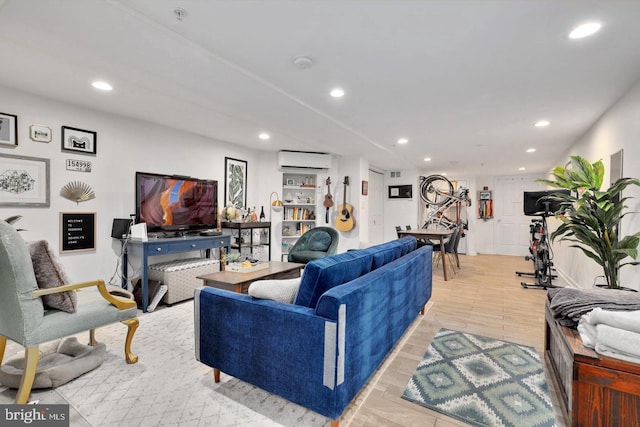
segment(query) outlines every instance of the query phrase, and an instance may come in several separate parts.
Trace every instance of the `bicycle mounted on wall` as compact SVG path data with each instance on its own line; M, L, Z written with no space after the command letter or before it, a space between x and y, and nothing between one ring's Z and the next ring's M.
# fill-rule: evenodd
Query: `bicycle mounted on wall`
M424 229L454 229L461 225L463 230L468 230L468 221L465 208L471 205L471 201L468 188L461 187L455 191L452 181L441 175L431 175L426 177L421 176L420 191L421 198L426 204L426 218L422 227Z
M545 289L559 287L552 284L552 280L557 278L553 264L553 253L550 246L547 223L546 218L553 215L559 210L560 206L558 202L548 197L563 191L549 191L524 192L524 214L527 216L540 216L540 218L531 220L530 229L530 237L529 256L525 256L525 260L532 261L534 268L534 272L516 272L517 276L531 276L535 278L535 283L531 283L521 282L521 286L526 289L532 288Z

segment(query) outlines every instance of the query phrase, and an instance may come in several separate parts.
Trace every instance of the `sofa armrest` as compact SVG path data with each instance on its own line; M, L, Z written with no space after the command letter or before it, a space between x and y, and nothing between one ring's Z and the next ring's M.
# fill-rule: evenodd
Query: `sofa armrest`
M336 418L343 410L335 405L336 373L336 323L317 315L310 308L268 300L255 299L247 295L206 287L195 291L195 321L196 359L207 365L327 416Z

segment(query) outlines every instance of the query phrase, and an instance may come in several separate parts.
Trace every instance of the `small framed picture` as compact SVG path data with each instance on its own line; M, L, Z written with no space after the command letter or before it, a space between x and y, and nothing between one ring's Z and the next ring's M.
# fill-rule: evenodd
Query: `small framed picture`
M392 186L388 186L388 199L412 199L412 185L394 185Z
M4 113L0 113L0 145L5 145L14 147L18 145L18 130L17 123L18 119L16 115L8 114Z
M37 125L35 124L30 126L30 139L37 142L49 143L52 139L52 130L48 127L41 125Z
M294 179L286 179L286 185L291 186L295 185L294 184Z
M368 181L364 180L362 182L361 194L364 196L368 195Z
M97 133L92 131L85 130L64 126L62 126L62 151L73 152L84 154L91 154L95 155L97 152Z

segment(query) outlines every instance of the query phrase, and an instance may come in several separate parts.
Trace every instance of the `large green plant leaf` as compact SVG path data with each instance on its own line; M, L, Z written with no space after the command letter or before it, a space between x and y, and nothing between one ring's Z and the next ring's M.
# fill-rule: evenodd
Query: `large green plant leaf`
M620 238L618 236L620 220L629 213L625 202L628 198L620 197L622 191L630 185L640 186L640 180L632 178L622 178L613 183L606 191L601 191L605 171L602 159L592 163L579 156L572 156L568 167L556 166L552 171L553 179L538 179L553 188L572 190L569 195L558 193L548 196L549 200L560 202L559 219L563 222L551 235L552 242L558 240L574 243L570 246L579 248L585 255L602 266L609 286L618 286L618 269L625 265L640 265L640 262L633 261L622 263L627 259L637 260L640 243L640 233Z

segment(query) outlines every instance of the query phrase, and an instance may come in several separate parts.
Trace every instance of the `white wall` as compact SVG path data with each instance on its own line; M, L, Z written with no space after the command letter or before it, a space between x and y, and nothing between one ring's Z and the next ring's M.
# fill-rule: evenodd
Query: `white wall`
M363 159L355 157L342 157L338 159L339 182L334 195L334 200L336 207L334 216L338 214L337 207L344 202L344 177L349 175L349 184L347 190L346 202L353 207L353 217L355 221L355 225L352 230L344 232L338 231L340 237L338 248L338 252L344 252L350 249L355 249L366 246L368 241L368 200L365 196L361 196L361 180L368 180L368 162Z
M121 246L110 237L113 218L126 218L135 211L135 198L134 179L136 171L189 175L194 177L218 180L220 201L223 197L224 156L242 159L248 161L248 206L267 207L270 191L280 191L281 179L273 172L277 170L275 153L268 153L214 140L141 121L81 108L35 96L0 86L3 112L18 115L19 146L15 148L0 146L0 153L50 159L51 208L0 208L0 219L17 214L24 215L17 226L27 229L22 235L25 240L45 239L58 253L59 243L59 212L96 212L96 251L61 254L61 260L73 282L101 278L107 281L115 271ZM61 152L61 129L63 125L97 131L97 153L96 157ZM78 205L59 196L60 189L69 181L81 181L91 185L97 198ZM45 125L53 130L53 139L49 144L30 141L28 131L31 124ZM90 160L94 169L90 173L66 171L65 159Z
M566 164L570 155L579 154L592 162L602 158L605 165L605 181L602 188L607 188L609 184L609 171L610 155L622 149L624 150L623 171L623 176L627 177L640 178L640 83L637 83L631 90L603 115L601 119L593 126L591 130L574 145L565 156L557 160L557 164ZM593 283L595 276L602 275L601 267L574 248L569 248L567 244L554 244L556 268L575 286L583 288L590 287ZM621 285L640 290L640 266L625 266L620 271ZM630 214L623 220L621 236L640 232L640 216L636 214ZM634 199L626 201L630 211L640 211L640 190L636 187L629 187L623 195Z
M413 228L418 228L423 225L418 223L418 207L422 202L419 193L419 172L414 169L400 171L400 177L391 178L389 170L384 173L384 240L387 241L397 238L395 227L400 226L404 230L406 225L410 225ZM393 185L408 185L412 185L412 193L413 197L410 199L388 199L388 186Z

